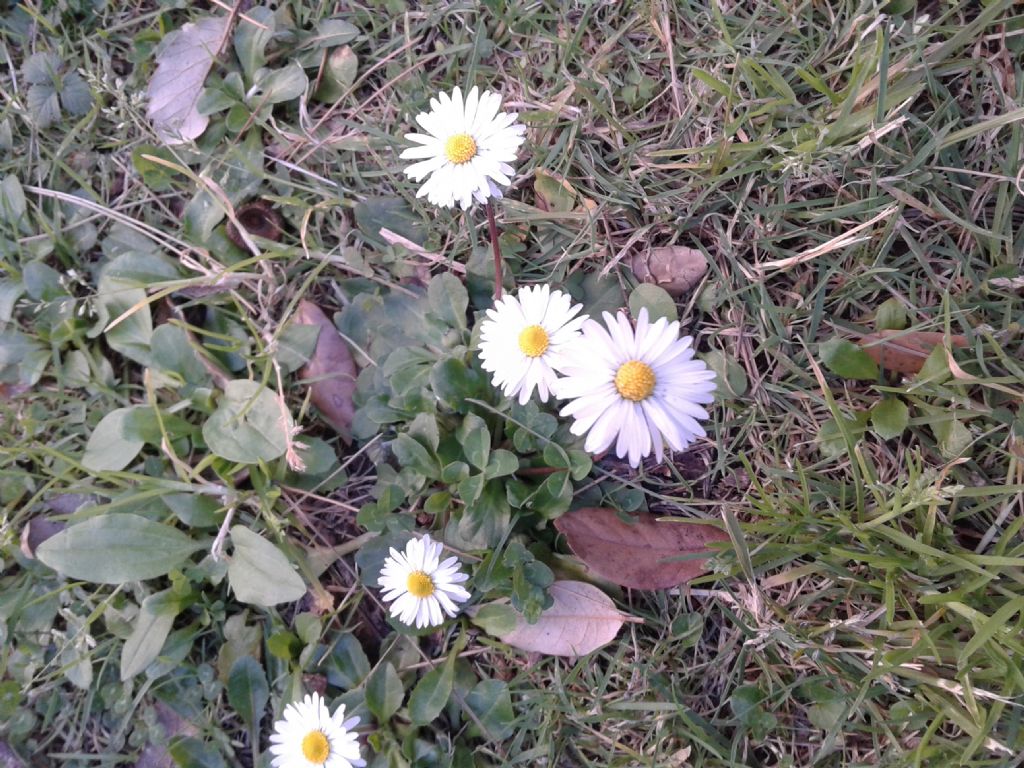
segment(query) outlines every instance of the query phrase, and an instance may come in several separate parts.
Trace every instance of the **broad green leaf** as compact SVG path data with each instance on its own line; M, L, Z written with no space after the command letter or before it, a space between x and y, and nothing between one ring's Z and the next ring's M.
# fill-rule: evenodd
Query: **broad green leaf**
M470 613L473 623L480 627L489 634L499 636L510 633L515 629L519 615L513 607L506 603L493 602L470 609Z
M355 80L358 70L358 57L350 46L344 45L336 48L328 54L322 73L320 83L315 94L317 100L323 102L334 102L344 96Z
M392 445L392 450L399 463L401 468L409 468L427 477L433 478L439 475L439 468L437 460L418 441L407 434L403 433L398 435Z
M470 727L470 732L480 735L490 741L501 741L511 736L514 731L515 714L513 709L508 685L503 681L495 679L487 679L479 681L465 699L465 705L476 716Z
M907 324L907 318L906 309L903 303L899 299L892 297L883 302L876 310L875 314L874 325L876 331L891 330L903 330Z
M179 768L227 768L227 764L219 751L211 744L194 737L183 737L171 741L168 750L171 757Z
M468 407L465 399L486 397L488 387L478 372L468 367L462 360L455 358L447 358L440 361L431 369L430 378L431 385L437 397L453 410L464 412Z
M488 480L513 474L519 469L519 459L515 453L504 449L498 449L491 452L487 464L484 474ZM587 469L589 473L590 466L588 462Z
M0 219L15 227L19 226L27 211L27 204L23 189L18 177L13 174L7 174L0 183Z
M261 720L269 698L269 688L263 668L257 660L251 656L243 656L235 661L230 670L227 688L228 702L249 728L253 728Z
M905 431L909 422L909 409L903 401L895 397L891 397L883 400L874 406L871 410L871 425L874 432L880 437L886 440L898 437Z
M634 318L638 316L641 309L646 307L651 323L663 316L670 321L678 320L678 311L674 299L664 288L650 283L642 283L635 288L630 295L628 304L630 311Z
M275 104L295 99L304 94L308 86L308 78L302 68L296 62L276 70L264 69L257 71L254 76L255 83L247 95L246 101L249 106L256 107Z
M358 228L366 238L380 245L386 245L386 241L380 236L380 228L386 228L418 244L422 245L426 237L425 227L420 219L414 214L406 201L398 197L369 197L355 205L353 211Z
M113 513L96 516L67 528L41 544L35 552L40 561L70 578L105 584L118 584L161 576L178 567L195 551L206 545L195 541L176 529L133 514Z
M321 20L317 25L314 32L303 40L302 47L323 48L329 48L345 44L355 39L360 33L359 28L342 19L332 18Z
M275 15L273 11L263 6L256 6L248 10L244 17L240 18L234 34L234 49L247 78L252 78L255 72L266 64L265 50L275 33Z
M473 413L468 413L456 431L456 435L464 453L470 464L481 470L487 467L490 451L491 437L489 429L483 419Z
M819 345L819 357L827 368L834 373L847 379L864 380L875 380L878 375L878 365L861 347L850 341L838 337L834 337Z
M454 659L449 659L440 666L435 668L426 674L419 682L410 695L408 707L410 720L416 725L426 725L438 717L451 696L454 682Z
M60 92L60 101L65 111L73 115L85 115L92 106L93 101L92 94L87 83L77 72L69 72L62 77Z
M366 681L366 704L379 724L387 723L391 717L401 706L404 696L404 689L400 678L393 665L388 662L384 662L375 669Z
M120 471L127 467L136 457L144 445L144 441L135 436L130 437L126 436L126 424L135 407L117 409L104 416L94 429L89 438L81 461L85 467L94 471Z
M944 458L951 459L957 458L967 452L973 440L970 430L954 416L940 420L932 424L932 430L936 438L940 450Z
M228 579L236 598L241 602L263 606L270 606L300 599L306 593L306 585L280 549L259 535L244 526L237 525L231 528L231 539L234 549L228 568Z
M370 674L371 667L368 659L359 641L350 633L344 633L334 638L334 644L325 663L326 674L329 682L333 685L348 690L355 688Z
M171 590L165 590L148 596L142 603L131 634L127 639L122 649L120 664L120 680L125 681L145 670L158 656L171 629L179 610L178 602L171 598Z
M830 418L821 424L817 438L818 445L823 455L829 458L838 458L848 454L848 446L843 434L843 427L848 432L854 445L862 439L866 430L869 414L865 412L857 412L853 418L843 417L843 423L842 427L834 418Z
M284 454L287 447L288 435L292 427L291 416L274 393L257 382L248 380L233 380L227 384L224 395L215 411L203 426L203 436L212 452L221 457L233 461L248 463L273 460Z
M443 272L432 279L428 286L428 299L431 311L435 316L454 328L466 329L466 313L468 306L468 294L461 281L450 272Z

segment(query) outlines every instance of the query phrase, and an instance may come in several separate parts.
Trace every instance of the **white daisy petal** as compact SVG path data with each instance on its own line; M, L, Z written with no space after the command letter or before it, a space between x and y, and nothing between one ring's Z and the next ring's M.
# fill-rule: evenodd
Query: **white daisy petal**
M391 549L391 556L386 559L377 584L383 589L382 600L391 603L390 614L404 624L417 627L439 626L445 621L445 613L453 617L459 612L455 604L470 600L470 593L458 584L468 580L468 575L460 571L458 558L452 557L440 561L444 546L425 535L420 539L413 538L406 545L404 554Z
M365 766L365 761L361 758L357 735L352 729L359 723L359 718L344 719L344 705L340 707L333 718L326 703L317 692L306 696L302 702L293 703L286 707L283 718L275 723L275 731L270 738L271 764L273 768L291 768L296 765L305 768L351 768Z
M585 435L584 448L594 454L613 447L617 455L636 467L644 457L654 454L660 462L666 443L672 450L684 450L690 443L706 434L698 420L709 416L702 405L713 402L715 373L694 356L692 337L679 338L679 324L661 319L650 323L645 309L641 309L635 331L622 311L615 318L604 312L604 327L592 319L582 323L578 338L558 356L555 367L563 375L551 387L556 397L569 401L561 407L560 414L574 419L569 431L576 435Z
M517 123L517 115L500 112L501 96L488 90L482 93L474 86L464 97L460 87L456 87L451 94L441 93L430 101L430 111L416 115L415 121L426 133L407 133L405 138L414 144L400 153L402 159L419 161L405 168L404 172L416 182L426 180L417 192L417 197L425 197L430 202L441 207L453 207L457 204L467 210L474 201L485 202L489 199L503 197L501 188L510 184L514 169L511 164L525 137L525 127Z
M555 391L558 379L556 372L562 368L564 359L580 338L580 329L587 320L586 315L577 317L582 305L573 305L570 296L547 285L523 287L516 296L507 296L496 302L481 325L478 351L484 370L492 373L492 384L509 397L518 397L519 404L525 404L536 390L542 402L547 402L549 392Z

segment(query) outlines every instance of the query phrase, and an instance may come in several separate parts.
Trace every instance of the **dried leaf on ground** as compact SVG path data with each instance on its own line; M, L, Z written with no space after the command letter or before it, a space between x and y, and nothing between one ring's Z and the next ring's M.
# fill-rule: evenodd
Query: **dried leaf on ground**
M209 117L198 112L197 105L205 80L218 53L218 49L224 36L228 16L203 18L187 24L167 36L156 58L157 66L148 87L149 104L147 113L158 136L165 144L181 144L196 138L202 134L209 122Z
M628 264L640 282L657 284L674 296L682 295L699 284L708 268L707 259L700 250L682 246L651 247L647 252L633 254Z
M610 598L595 586L584 582L561 580L553 583L548 591L554 603L543 612L536 624L529 624L522 615L517 616L516 625L512 631L500 636L501 641L521 650L559 656L581 656L596 650L614 639L625 620Z
M607 508L585 508L566 513L555 522L556 528L565 535L572 550L594 573L616 584L637 589L663 589L677 586L706 572L706 559L713 554L709 544L729 541L727 533L713 526L689 522L659 521L650 516L638 518L632 523L625 523L615 510ZM691 555L702 555L691 559L678 559Z
M44 517L37 517L30 520L23 529L20 540L21 551L28 559L35 559L35 552L38 546L48 539L65 529L65 523L52 521Z
M866 334L858 338L858 343L870 357L885 369L908 375L912 375L920 372L925 361L935 347L943 344L945 336L942 332L912 332L888 330L883 330L876 333ZM952 334L949 338L951 346L957 348L966 348L968 344L966 336Z
M325 418L339 433L347 444L351 441L351 425L354 415L353 395L358 372L351 352L333 324L320 308L311 302L303 300L299 304L295 318L297 324L318 326L320 330L313 356L300 370L301 378L310 382L311 399Z

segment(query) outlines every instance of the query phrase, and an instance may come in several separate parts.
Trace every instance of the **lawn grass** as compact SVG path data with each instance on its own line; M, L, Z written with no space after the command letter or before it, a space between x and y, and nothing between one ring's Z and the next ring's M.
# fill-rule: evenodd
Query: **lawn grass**
M459 652L455 698L466 697L478 678L506 681L515 711L507 739L476 738L471 721L396 726L370 737L382 765L719 766L1013 766L1024 752L1024 539L1024 293L1009 282L1023 273L1024 17L1020 3L919 3L899 17L884 3L681 2L279 3L305 29L336 13L357 27L358 78L338 104L279 105L258 144L214 121L194 151L178 150L165 161L182 170L158 190L139 170L132 152L155 143L143 98L157 38L197 14L166 3L31 2L5 14L0 40L0 175L19 178L28 203L21 225L3 220L2 266L9 282L26 281L25 266L40 259L55 271L92 326L103 243L135 233L187 267L172 289L194 292L174 309L150 295L154 319L184 321L201 342L230 341L239 374L275 384L270 351L302 297L335 311L351 306L351 281L407 292L425 272L468 267L471 297L486 301L489 251L482 214L438 211L417 198L397 156L414 116L438 89L475 84L495 88L529 128L516 179L499 209L508 285L552 280L591 302L620 306L634 281L624 262L647 246L684 245L704 251L711 266L702 285L677 301L683 327L726 373L705 439L665 468L649 463L638 472L605 458L576 489L581 503L722 521L733 542L709 574L679 592L609 592L631 617L616 641L582 660L529 657L467 626L415 644L388 634L376 596L357 581L350 551L320 578L339 602L319 619L324 645L346 632L411 680L428 660ZM230 765L252 765L252 733L227 700L219 673L238 654L262 654L273 702L262 722L264 740L280 702L327 673L312 660L290 666L266 650L273 634L293 627L295 609L242 611L225 587L205 591L179 619L157 670L120 683L117 660L147 586L102 587L60 578L21 551L18 540L30 519L71 513L83 501L99 510L140 511L188 480L214 494L219 479L176 463L173 445L120 472L91 472L80 462L87 438L103 415L121 406L157 403L160 386L96 332L63 334L59 303L45 292L20 298L1 319L38 343L41 378L26 388L9 374L0 406L0 741L33 765L134 765L141 749L167 730L213 743ZM346 447L312 410L301 387L284 388L299 425L337 450L343 470L310 493L282 480L278 494L244 494L236 512L296 545L339 545L361 534L353 513L373 497L380 439ZM957 371L937 356L920 377L881 373L876 381L844 380L822 363L819 342L874 331L881 306L901 308L907 329L966 336ZM53 51L87 80L95 105L41 130L29 108L21 64L41 49ZM282 242L260 242L255 256L231 245L206 199L208 179L227 190L232 206L258 193L276 205L287 222ZM856 420L885 396L898 398L911 409L906 431L886 441ZM559 175L575 192L571 211L544 211L535 202L536 171ZM384 219L429 255L385 243L375 231ZM160 702L171 702L199 731L168 725ZM405 217L380 213L381 197L395 198ZM384 362L368 344L361 364Z

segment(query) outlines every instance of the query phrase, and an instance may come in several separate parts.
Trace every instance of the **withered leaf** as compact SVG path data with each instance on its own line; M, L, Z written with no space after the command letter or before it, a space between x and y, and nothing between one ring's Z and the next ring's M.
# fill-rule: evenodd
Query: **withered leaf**
M320 308L311 302L304 300L299 303L294 322L299 324L319 326L320 330L312 357L300 370L300 376L310 384L311 400L331 426L339 432L346 444L351 442L351 425L354 415L353 395L358 371L350 350L331 321Z
M935 347L943 344L945 334L938 332L910 332L898 330L883 330L876 333L866 334L858 338L858 343L870 357L874 359L882 368L904 374L911 375L918 373ZM957 348L966 348L968 344L966 337L961 335L949 336L951 346Z
M585 508L566 513L555 522L557 529L565 535L572 550L594 573L614 583L631 588L654 590L674 587L705 573L705 559L713 553L708 544L729 541L728 535L714 526L689 522L659 521L650 516L637 518L631 523L624 522L615 510L607 508ZM699 557L679 559L688 555L703 555Z
M21 551L28 559L35 559L35 551L39 545L66 528L64 523L52 521L44 517L37 517L28 521L22 531L20 542Z
M629 265L639 281L658 285L672 295L677 297L693 289L702 279L708 268L707 259L700 250L682 246L651 247L648 251L634 254L629 261Z
M595 586L584 582L558 579L548 589L554 603L542 613L536 623L530 625L523 616L518 616L515 629L499 636L501 640L514 647L526 651L561 656L581 656L596 650L614 639L625 620L610 598Z

